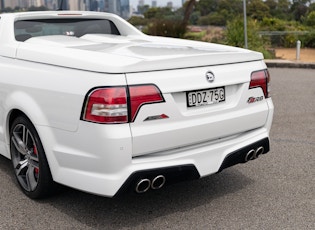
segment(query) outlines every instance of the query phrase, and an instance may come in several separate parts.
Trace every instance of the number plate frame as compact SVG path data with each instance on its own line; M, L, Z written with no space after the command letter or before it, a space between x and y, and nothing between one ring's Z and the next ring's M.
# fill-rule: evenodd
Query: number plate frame
M223 86L224 87L220 87L205 89L201 90L187 91L186 94L186 101L187 107L191 108L192 107L197 107L211 105L221 103L225 101L226 100L225 87Z

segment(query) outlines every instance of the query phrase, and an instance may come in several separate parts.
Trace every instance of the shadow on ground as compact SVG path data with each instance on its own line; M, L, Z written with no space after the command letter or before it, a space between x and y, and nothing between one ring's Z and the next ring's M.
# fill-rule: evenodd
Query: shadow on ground
M79 222L94 229L106 226L107 229L113 229L134 227L147 222L152 222L155 218L172 215L173 213L184 212L206 204L210 206L212 201L227 194L231 194L248 186L253 181L233 168L226 170L219 174L214 175L198 180L181 183L166 187L157 191L151 191L145 194L140 195L131 193L111 199L92 195L70 189L67 189L57 196L41 202L52 206L67 215L75 219Z

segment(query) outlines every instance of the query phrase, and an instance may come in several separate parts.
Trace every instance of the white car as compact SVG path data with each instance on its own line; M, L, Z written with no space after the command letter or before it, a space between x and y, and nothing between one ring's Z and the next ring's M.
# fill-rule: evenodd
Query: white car
M129 189L141 193L183 180L199 178L216 173L230 166L252 160L269 151L269 132L271 127L274 109L269 93L269 74L261 53L215 44L145 35L118 16L106 13L58 11L54 12L26 12L0 15L0 153L12 161L17 180L24 193L31 198L41 198L50 194L58 183L91 193L111 197Z

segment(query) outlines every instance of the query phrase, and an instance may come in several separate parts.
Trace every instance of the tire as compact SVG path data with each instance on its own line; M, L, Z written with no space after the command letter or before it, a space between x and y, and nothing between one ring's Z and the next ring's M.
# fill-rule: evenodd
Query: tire
M10 150L13 167L17 181L23 192L32 199L38 199L46 197L52 194L54 190L55 184L53 181L52 177L42 144L33 124L24 116L19 116L12 123L10 131Z

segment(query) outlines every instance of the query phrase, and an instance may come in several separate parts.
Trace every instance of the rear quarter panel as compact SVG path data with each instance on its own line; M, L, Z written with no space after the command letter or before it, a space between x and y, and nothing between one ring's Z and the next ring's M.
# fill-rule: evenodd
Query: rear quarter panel
M0 86L0 150L3 155L4 142L8 144L8 124L10 112L15 109L22 111L32 122L35 126L47 126L72 132L76 131L78 126L85 97L88 91L93 88L98 86L121 85L126 85L124 74L104 74L78 70L18 60L10 58L0 57L0 67L1 71Z

